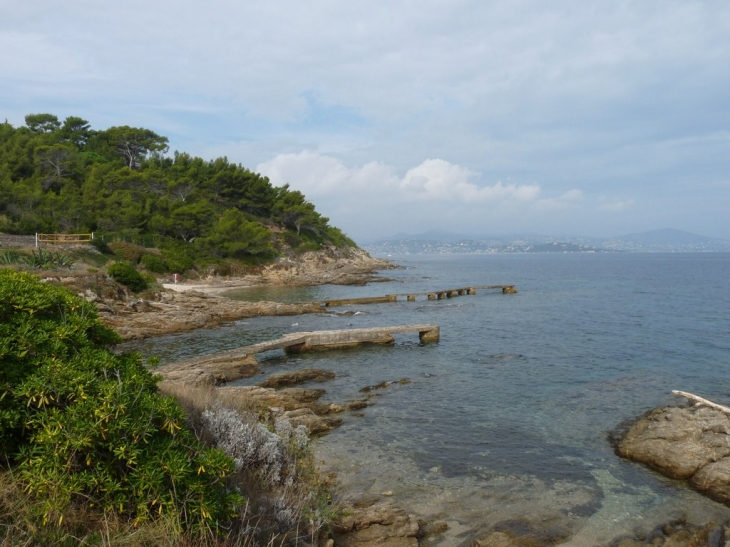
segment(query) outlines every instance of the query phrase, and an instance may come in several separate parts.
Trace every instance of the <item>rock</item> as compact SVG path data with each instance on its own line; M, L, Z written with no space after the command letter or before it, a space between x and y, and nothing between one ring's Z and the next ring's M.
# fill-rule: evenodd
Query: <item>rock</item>
M530 520L526 518L508 520L497 523L488 535L472 542L472 547L539 547L557 545L565 542L571 535L571 531L565 525L550 518L544 519Z
M287 411L303 408L325 394L325 390L308 390L293 388L286 389L278 391L271 388L265 388L258 386L237 386L233 387L223 387L218 389L230 396L269 407L280 407Z
M480 540L476 540L472 543L472 547L519 547L520 544L515 540L503 532L493 532L486 537Z
M190 291L183 293L167 291L160 294L160 302L136 301L121 308L115 308L116 313L102 318L106 325L116 329L124 340L138 339L217 326L223 323L245 318L263 316L297 315L307 313L319 313L323 309L316 303L289 304L270 302L246 302Z
M690 479L701 467L730 455L730 418L720 411L706 407L667 407L649 412L636 423L619 443L617 448L619 455L651 466L669 477L681 479Z
M624 538L613 543L613 547L644 547L648 546L657 547L725 547L727 539L730 539L730 529L727 523L721 526L711 522L702 526L688 524L681 519L658 527L651 533L644 537Z
M412 382L408 378L404 378L396 381L384 381L378 384L373 385L364 387L358 390L363 393L368 393L374 390L384 389L394 384L406 385Z
M723 503L730 505L730 458L725 458L719 461L710 463L699 469L693 476L691 480L691 485L696 489L705 493L714 499Z
M303 424L309 431L310 435L317 435L325 433L341 425L342 420L338 418L323 417L316 415L310 408L301 408L296 410L285 412L284 415L290 422L295 427Z
M239 358L220 359L203 357L169 364L159 367L155 372L163 377L164 381L187 383L194 385L218 385L243 378L247 378L259 373L258 363L253 357L245 355Z
M401 509L393 507L391 503L379 503L366 507L357 507L351 504L344 509L347 515L333 524L333 534L336 547L418 547L417 536L419 532L419 525L417 521Z
M310 381L319 382L323 382L335 378L336 374L330 371L319 369L313 369L309 368L290 372L280 373L271 375L263 382L258 385L262 387L278 388L284 386L294 385Z
M726 503L730 502L730 417L718 410L702 406L688 407L669 407L650 411L637 421L618 443L617 451L620 456L643 463L672 478L688 480L694 488L719 501Z

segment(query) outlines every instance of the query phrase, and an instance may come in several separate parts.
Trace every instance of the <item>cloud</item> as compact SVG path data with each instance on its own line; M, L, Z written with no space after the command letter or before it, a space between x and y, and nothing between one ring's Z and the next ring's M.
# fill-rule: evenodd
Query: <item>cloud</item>
M633 207L634 203L634 199L615 199L603 198L599 204L597 208L601 211L617 213L619 212L623 212Z
M482 234L487 230L525 230L531 219L561 214L567 209L580 207L585 200L581 190L572 189L554 197L543 197L541 186L535 183L521 184L512 181L483 184L479 173L442 159L427 159L399 176L396 168L381 162L370 162L360 166L348 167L333 156L310 151L281 154L257 166L256 170L267 176L275 186L288 184L294 189L300 190L335 224L355 237L374 234L389 235L399 230L408 231L424 229L474 230Z
M592 3L577 0L549 3L532 0L496 3L479 0L379 2L322 0L306 3L284 0L265 2L167 0L114 3L68 0L61 3L0 0L0 67L8 85L0 87L1 114L16 126L31 111L81 116L99 130L112 125L144 126L170 137L171 148L212 158L221 153L238 164L266 166L274 179L302 186L309 198L335 212L372 203L381 225L422 220L402 204L435 222L511 223L547 233L563 226L581 233L581 223L565 224L583 210L583 227L615 231L617 210L628 233L650 218L661 217L662 225L716 225L718 236L730 237L726 214L730 201L711 192L728 174L730 111L730 3L721 1Z
M490 186L480 186L469 180L476 178L478 174L462 166L456 165L441 159L429 159L410 169L402 177L398 177L394 167L378 162L370 162L361 167L349 168L334 157L306 151L296 154L282 154L257 166L256 170L268 177L274 185L288 184L312 197L338 195L345 199L385 200L403 202L469 203L491 204L512 200L519 202L534 202L540 194L540 188L537 184L522 185L498 182Z

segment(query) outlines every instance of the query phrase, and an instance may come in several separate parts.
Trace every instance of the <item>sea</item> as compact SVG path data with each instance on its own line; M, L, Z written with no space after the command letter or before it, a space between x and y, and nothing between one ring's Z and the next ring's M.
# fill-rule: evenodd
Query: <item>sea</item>
M216 328L128 343L123 348L172 361L272 339L289 332L414 324L439 324L441 340L422 344L415 333L396 335L394 344L287 356L278 350L258 356L265 374L317 367L336 372L335 380L309 386L328 390L323 400L339 403L364 397L360 389L385 382L387 387L371 390L371 407L342 414L343 425L313 443L322 469L336 474L339 499L382 498L430 522L446 522L446 530L425 540L427 546L461 546L498 529L519 535L533 534L544 542L580 546L609 545L620 537L646 534L665 522L681 518L696 524L730 519L730 509L648 469L617 457L608 436L621 424L657 406L685 404L672 390L689 391L719 403L730 404L730 253L547 253L408 255L389 257L399 268L379 273L388 280L361 286L325 286L294 288L255 287L230 292L229 298L291 302L422 292L483 285L516 285L518 294L503 294L498 290L478 290L477 294L432 301L421 295L416 301L329 308L320 314L247 319ZM259 383L264 375L240 383Z

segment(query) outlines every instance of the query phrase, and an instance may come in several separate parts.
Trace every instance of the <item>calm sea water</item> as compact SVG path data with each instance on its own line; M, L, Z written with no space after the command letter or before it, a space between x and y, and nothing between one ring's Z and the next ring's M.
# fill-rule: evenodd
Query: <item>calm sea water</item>
M390 385L360 417L350 413L341 428L316 441L323 466L339 473L342 497L356 497L364 493L383 495L421 515L448 522L449 530L430 545L459 545L496 527L540 531L548 537L570 536L569 545L603 545L624 534L647 530L682 513L696 524L730 517L730 510L642 467L616 458L606 434L621 422L656 406L685 402L670 393L673 388L687 391L730 404L730 254L616 254L452 255L392 257L405 269L383 272L394 281L361 287L319 287L299 289L248 289L233 295L238 298L297 301L423 291L472 285L515 284L520 292L515 295L487 292L435 302L423 301L337 308L359 314L252 319L209 330L128 344L127 348L173 360L261 341L295 331L437 322L442 328L439 343L420 344L416 335L397 335L395 345L288 357L274 351L260 359L268 373L307 367L334 370L338 378L324 385L330 402L358 399L360 387L408 378L411 383Z

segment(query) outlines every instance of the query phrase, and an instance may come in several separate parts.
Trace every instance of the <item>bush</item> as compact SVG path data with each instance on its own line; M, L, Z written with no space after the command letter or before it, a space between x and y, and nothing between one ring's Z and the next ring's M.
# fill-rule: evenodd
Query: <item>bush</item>
M99 251L100 253L110 255L114 254L111 248L100 238L96 238L91 240L91 245Z
M168 266L169 271L181 274L193 268L197 254L195 247L191 243L169 240L162 244L161 248L165 260Z
M141 259L141 264L148 270L154 273L161 274L167 273L169 270L168 265L164 258L158 255L152 254L144 254Z
M94 306L65 289L49 283L41 283L29 273L0 269L0 391L0 458L16 467L14 472L41 509L44 523L60 524L65 510L72 505L97 508L105 513L120 515L138 522L173 516L181 529L215 529L237 514L243 498L226 488L226 480L234 470L234 461L219 450L204 447L185 426L185 415L177 402L157 392L156 379L144 366L138 354L113 354L107 346L120 340L117 334L100 323Z
M110 248L113 253L123 259L135 264L139 263L142 256L146 253L146 249L144 247L130 243L119 241L108 243L108 248Z
M111 265L108 270L108 274L116 281L126 286L134 292L139 292L148 288L148 283L140 273L132 266L128 264L119 262Z
M304 426L295 427L284 417L275 417L262 403L205 387L195 387L163 382L160 387L167 393L172 394L185 409L191 427L209 444L222 450L233 459L237 469L236 484L248 501L250 514L256 516L255 524L257 540L250 543L256 545L271 545L270 540L289 530L306 530L310 538L333 517L334 512L329 491L318 471L309 442L307 430Z

